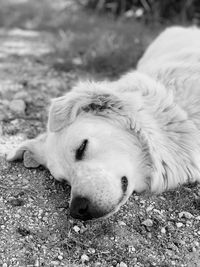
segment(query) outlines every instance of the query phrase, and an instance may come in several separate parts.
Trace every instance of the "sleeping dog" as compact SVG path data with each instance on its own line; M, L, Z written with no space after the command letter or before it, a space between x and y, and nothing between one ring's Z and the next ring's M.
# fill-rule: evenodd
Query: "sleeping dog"
M137 65L137 69L130 72L115 81L81 81L67 94L52 101L49 113L47 132L32 140L27 140L7 155L7 160L12 161L18 159L29 158L29 163L34 166L42 165L49 169L52 175L59 180L66 179L71 186L70 212L73 217L83 220L89 220L107 216L117 211L127 200L133 191L140 192L147 190L158 193L187 182L200 181L200 30L193 28L172 27L164 31L149 47Z

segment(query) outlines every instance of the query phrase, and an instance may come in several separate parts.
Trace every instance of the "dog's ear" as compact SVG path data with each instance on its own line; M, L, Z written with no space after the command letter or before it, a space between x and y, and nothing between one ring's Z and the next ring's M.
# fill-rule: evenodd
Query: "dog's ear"
M46 134L43 134L32 140L28 140L24 142L7 154L7 160L10 161L20 160L24 160L24 163L25 167L30 168L35 168L41 165L46 165L46 159L45 146Z
M73 93L75 92L71 92L64 95L66 96L56 98L52 100L52 103L50 107L48 123L48 129L52 132L56 132L60 130L66 126L68 124L69 124L74 121L77 115L81 105L80 103L83 99L83 97L79 94Z

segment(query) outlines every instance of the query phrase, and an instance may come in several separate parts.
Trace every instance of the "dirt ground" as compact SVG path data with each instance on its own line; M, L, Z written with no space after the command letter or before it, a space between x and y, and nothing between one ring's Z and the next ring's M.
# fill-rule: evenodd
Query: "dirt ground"
M48 171L41 167L37 169L26 169L21 162L9 163L5 161L5 154L24 139L32 138L45 131L48 106L51 98L62 95L72 87L79 77L94 76L101 79L105 77L114 78L128 69L133 68L147 45L160 29L145 26L140 23L123 20L117 21L80 11L72 1L58 1L56 6L50 1L17 1L0 1L1 8L0 13L0 129L0 266L59 266L76 267L80 266L103 267L145 267L158 266L162 267L181 266L195 267L200 266L200 185L187 185L161 195L140 195L134 194L118 213L105 220L84 223L70 218L68 206L70 194L70 186L55 181Z

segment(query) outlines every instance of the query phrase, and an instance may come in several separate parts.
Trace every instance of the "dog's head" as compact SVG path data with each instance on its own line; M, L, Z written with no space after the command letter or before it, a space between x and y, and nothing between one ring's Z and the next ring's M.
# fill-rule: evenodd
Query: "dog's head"
M149 155L149 146L142 131L141 122L147 129L149 122L149 118L140 118L143 109L141 96L138 92L133 93L128 91L119 93L111 91L106 83L100 85L97 83L82 83L71 92L62 97L56 98L52 103L49 114L48 129L47 134L34 140L28 141L8 156L9 161L18 158L22 158L24 151L28 151L34 161L46 166L55 178L67 180L71 186L71 192L70 211L72 216L83 220L96 219L94 218L105 217L117 211L121 205L125 203L133 191L142 191L147 189L149 185L149 178L151 171L151 158Z

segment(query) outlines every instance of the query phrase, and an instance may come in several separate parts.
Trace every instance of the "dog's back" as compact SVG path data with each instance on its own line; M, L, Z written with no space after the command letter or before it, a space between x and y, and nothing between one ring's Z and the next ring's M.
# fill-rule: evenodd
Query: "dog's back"
M200 131L200 30L195 27L190 28L172 27L164 31L148 48L138 64L138 70L158 80L164 84L167 90L173 90L174 94L175 102L181 106L188 113L188 117L195 123Z

